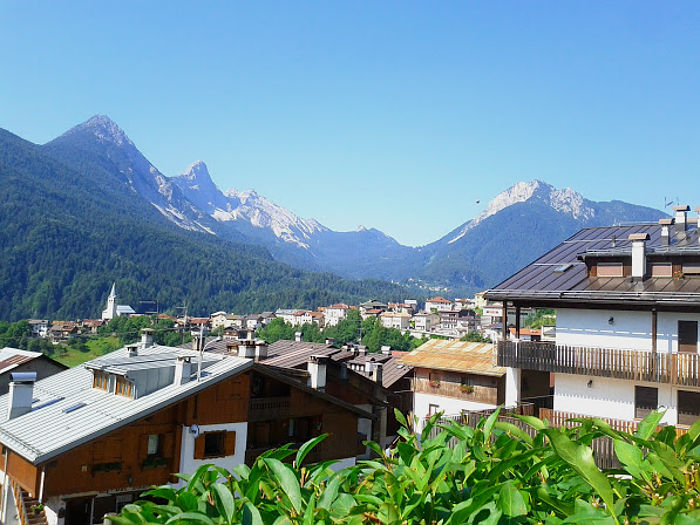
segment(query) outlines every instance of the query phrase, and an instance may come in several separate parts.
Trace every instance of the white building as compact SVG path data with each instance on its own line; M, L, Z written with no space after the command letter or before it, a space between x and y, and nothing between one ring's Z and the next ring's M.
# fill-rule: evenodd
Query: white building
M427 333L432 331L439 323L440 318L437 314L431 313L420 313L416 314L412 317L413 327L415 331Z
M28 319L28 323L30 326L33 336L40 337L44 338L48 336L49 326L49 320L32 319Z
M132 315L136 312L128 305L119 305L116 303L117 299L115 288L115 283L113 283L107 302L107 307L102 313L102 320L110 320L116 317L124 315Z
M411 318L410 314L398 312L384 312L380 315L380 319L383 326L387 328L394 328L399 330L403 332L409 328L409 322Z
M700 386L698 348L698 324L700 320L700 245L696 218L687 218L687 206L676 209L676 218L663 220L659 224L585 229L502 283L487 294L489 299L507 301L517 310L522 302L557 309L555 343L500 343L498 351L499 364L509 366L509 397L521 399L543 391L542 384L552 372L554 386L553 411L637 422L653 409L665 408L664 423L684 426L700 418Z
M342 303L339 303L326 307L325 312L325 326L336 326L340 322L347 318L347 313L349 309L348 305Z
M439 296L426 300L425 305L425 312L438 312L452 310L453 308L453 302Z

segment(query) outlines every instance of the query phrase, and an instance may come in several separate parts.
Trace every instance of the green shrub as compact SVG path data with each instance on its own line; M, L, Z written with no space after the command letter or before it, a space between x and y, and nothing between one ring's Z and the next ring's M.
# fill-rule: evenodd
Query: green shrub
M498 413L480 421L475 429L454 423L440 424L434 415L419 436L411 433L401 413L396 416L403 424L397 444L388 454L375 443L369 443L377 457L334 473L329 462L305 466L304 457L325 435L308 442L296 452L287 446L264 453L251 468L240 464L232 472L213 466L204 466L191 475L179 475L186 482L182 488L158 487L143 495L153 500L127 505L114 521L120 524L147 523L264 524L358 524L367 523L406 524L575 524L607 525L632 523L685 525L700 522L700 468L700 421L678 438L674 427L657 427L662 414L654 412L641 423L635 435L616 431L599 419L581 419L573 429L557 429L534 417L518 416L533 432L497 419ZM594 463L591 440L606 436L612 439L622 469L601 471ZM435 438L429 437L436 424L442 429Z

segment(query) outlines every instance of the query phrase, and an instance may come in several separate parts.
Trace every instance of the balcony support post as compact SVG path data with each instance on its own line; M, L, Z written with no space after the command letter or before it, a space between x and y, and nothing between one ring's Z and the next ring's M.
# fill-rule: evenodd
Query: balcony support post
M508 333L507 320L508 322L507 314L508 310L507 305L507 300L504 299L502 309L502 338L503 342L508 341Z
M517 339L520 339L520 328L521 320L520 322L521 307L517 305L516 304L515 311L515 334Z
M658 321L658 313L656 308L652 308L651 325L651 341L652 345L651 360L651 370L650 370L652 378L656 378L657 373L657 369L656 365L657 361L657 343Z

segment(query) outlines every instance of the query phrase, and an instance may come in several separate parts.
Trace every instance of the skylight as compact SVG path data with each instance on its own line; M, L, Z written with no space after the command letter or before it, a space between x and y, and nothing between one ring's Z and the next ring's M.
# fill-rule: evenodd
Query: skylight
M64 399L63 397L59 397L48 401L44 403L34 407L30 410L34 411L54 404Z
M79 409L87 405L85 404L87 403L80 402L76 404L64 409L63 412L65 413L69 413Z

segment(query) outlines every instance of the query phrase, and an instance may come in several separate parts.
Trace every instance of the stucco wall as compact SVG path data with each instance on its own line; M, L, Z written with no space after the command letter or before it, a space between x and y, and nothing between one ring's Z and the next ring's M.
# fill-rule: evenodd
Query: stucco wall
M247 440L247 422L240 423L217 424L211 425L199 425L199 433L214 431L232 431L236 432L236 443L234 455L224 457L204 459L200 460L194 459L195 440L196 436L191 432L191 427L187 426L183 427L180 459L180 468L179 472L189 474L194 473L201 465L212 464L231 470L234 466L245 462L245 455Z
M591 416L630 420L634 420L634 406L635 386L646 386L658 388L658 398L659 406L668 409L661 423L676 424L677 420L677 388L666 384L638 382L580 375L564 374L556 373L555 379L554 410L570 412ZM587 385L591 380L591 387Z
M557 309L556 343L560 345L584 346L644 350L651 350L651 336L652 316L651 312L635 311L603 310ZM659 312L657 320L657 348L659 352L677 351L678 320L700 321L700 314L690 313ZM608 323L612 316L613 323Z

